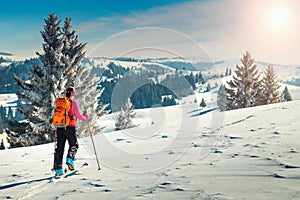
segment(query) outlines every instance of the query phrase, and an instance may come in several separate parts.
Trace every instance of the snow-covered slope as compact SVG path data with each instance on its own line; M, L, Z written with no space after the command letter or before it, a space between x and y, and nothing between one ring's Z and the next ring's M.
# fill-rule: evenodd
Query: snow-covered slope
M126 60L120 60L112 58L104 58L100 57L98 58L88 58L88 62L90 62L94 65L92 66L103 68L105 69L111 63L113 63L118 66L122 66L123 68L136 69L141 68L139 69L144 69L148 68L149 70L149 66L153 66L161 68L167 70L172 71L176 70L175 69L169 66L162 64L154 62L137 61L137 60L130 61L130 59ZM87 62L87 59L86 61L83 62Z
M53 175L51 171L53 159L54 144L49 144L23 148L11 149L0 151L0 199L297 199L300 195L300 125L299 120L300 100L290 102L230 111L221 113L212 109L200 110L197 104L186 100L186 104L162 108L151 108L150 113L152 121L149 125L126 130L96 135L94 139L101 167L98 172L90 137L79 140L80 147L77 156L77 167L88 161L89 166L80 168L81 174L51 183L44 179Z

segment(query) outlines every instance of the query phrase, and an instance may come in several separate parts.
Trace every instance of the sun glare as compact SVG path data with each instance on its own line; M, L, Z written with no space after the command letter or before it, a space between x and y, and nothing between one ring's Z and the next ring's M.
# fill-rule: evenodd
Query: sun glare
M267 23L273 28L278 30L288 28L289 25L290 27L291 19L291 15L290 10L286 7L282 5L276 5L278 6L271 7L267 14Z

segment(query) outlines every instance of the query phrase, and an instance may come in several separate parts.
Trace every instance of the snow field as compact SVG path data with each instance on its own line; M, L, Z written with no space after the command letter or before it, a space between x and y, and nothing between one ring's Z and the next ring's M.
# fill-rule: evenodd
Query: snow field
M42 198L51 199L57 198L64 199L80 199L84 198L97 199L212 199L296 199L299 194L300 152L299 145L299 121L298 112L300 108L300 101L289 102L225 112L224 119L220 133L209 123L216 110L200 115L200 110L195 109L193 104L174 106L166 108L170 114L165 117L166 123L162 131L158 131L153 136L151 126L142 128L137 127L126 131L119 131L93 136L102 169L98 172L90 138L80 138L80 146L77 156L77 165L88 161L89 166L81 169L82 174L53 184L41 181L24 184L3 189L11 184L35 180L50 176L53 157L53 144L49 144L30 147L11 149L0 151L1 160L0 185L0 197L18 199L38 199ZM186 126L182 127L172 122L182 118ZM197 128L192 130L194 122L197 122ZM145 138L137 137L137 133L143 134ZM210 151L203 157L206 148ZM190 130L191 134L187 134Z

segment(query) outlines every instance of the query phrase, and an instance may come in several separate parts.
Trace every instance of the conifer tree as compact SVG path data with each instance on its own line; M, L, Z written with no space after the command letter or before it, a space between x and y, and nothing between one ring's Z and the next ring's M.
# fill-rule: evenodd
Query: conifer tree
M288 90L288 88L286 85L282 95L283 99L283 101L292 101L292 99L291 95Z
M202 98L200 105L200 107L204 108L205 106L206 108L206 104L204 98Z
M65 84L68 85L75 86L78 98L76 99L81 107L82 111L89 114L89 121L94 133L98 133L101 129L96 123L97 119L108 112L105 110L108 105L98 105L98 99L102 94L104 89L100 90L96 89L101 78L91 75L92 66L88 64L84 65L79 64L85 55L85 49L86 43L78 43L78 36L74 30L72 30L72 24L71 26L72 18L66 18L62 31L63 35L62 62L66 68L65 73L66 79L69 81ZM82 126L78 126L77 130L80 136L88 136L88 131L86 125L82 124L87 122L80 122Z
M135 112L134 107L131 102L129 98L125 105L121 110L116 120L115 126L115 130L121 130L131 128L137 126L133 124L132 119L135 118L136 113Z
M6 126L5 120L6 118L6 111L5 106L4 108L1 104L0 109L0 117L2 121L2 124L5 129Z
M16 93L19 99L23 100L24 103L20 104L19 110L30 123L28 123L28 130L31 130L31 135L30 139L35 141L34 144L39 144L54 141L54 130L51 126L50 121L52 113L54 102L57 97L62 94L65 83L65 80L63 75L64 71L64 66L61 65L62 47L61 29L60 29L58 17L53 14L49 14L48 18L45 21L44 29L41 32L43 40L43 53L36 53L43 65L33 63L33 68L29 74L29 78L30 82L21 80L18 76L13 76L23 91L23 93L18 92ZM14 143L13 138L10 142ZM22 138L28 138L27 136ZM16 143L21 141L15 141Z
M81 107L82 111L88 113L90 125L94 133L96 134L100 132L102 128L97 124L97 120L101 117L110 111L105 109L108 107L108 104L98 104L98 100L103 93L104 89L96 89L99 83L101 78L97 77L95 75L91 75L92 66L88 64L84 65L82 64L78 70L78 75L74 81L77 94L78 98L75 97L77 101ZM80 136L88 136L88 131L86 122L82 121L78 121L81 125L76 128Z
M2 121L2 117L0 117L0 134L2 134L4 130L4 129Z
M276 74L271 66L268 66L268 67L265 72L265 76L263 78L262 82L263 88L261 100L263 105L268 104L277 103L281 101L281 96L279 92L280 85L278 83L276 79Z
M259 80L259 76L257 66L254 62L254 59L252 59L250 53L246 52L241 60L242 66L236 65L235 75L233 75L233 80L227 81L228 87L224 87L227 94L227 108L230 109L244 108L258 105L260 97L262 90L261 85L261 81Z
M125 116L127 127L128 128L130 128L135 127L135 126L132 121L132 119L134 119L136 115L134 107L131 102L129 98L125 106Z
M7 119L11 121L13 121L14 118L12 109L9 105L8 112Z
M27 132L22 134L26 136L30 133L31 137L16 137L11 134L11 141L26 146L26 142L31 145L45 143L54 141L54 128L51 124L51 119L55 101L57 97L65 95L65 88L70 85L79 87L75 89L79 95L82 94L88 95L92 99L97 99L99 93L95 92L97 88L97 83L98 79L94 79L88 84L91 79L89 77L91 68L85 69L85 67L80 65L80 63L85 54L84 49L87 44L78 43L78 36L71 29L71 18L66 18L63 28L60 28L58 17L51 13L45 21L44 31L41 31L43 41L43 53L37 53L43 65L33 64L33 70L30 71L30 82L21 80L21 79L15 76L15 78L19 86L23 89L24 93L17 93L19 99L22 99L25 103L20 105L20 111L30 123L28 123ZM89 107L94 108L95 101L89 101L85 100L84 103L89 102L86 106ZM34 142L30 141L26 141L26 138L33 140ZM20 141L20 138L25 138L24 141ZM98 111L103 107L97 107ZM99 115L102 115L98 112L95 112ZM80 84L84 84L84 86L79 85Z
M206 88L206 92L209 92L211 89L211 87L209 83L208 83Z
M80 65L81 60L84 58L85 54L85 47L87 43L79 43L78 40L78 36L74 30L72 30L72 24L71 26L72 19L70 18L66 18L64 25L62 29L62 40L63 44L62 49L62 57L61 61L64 66L65 70L64 71L64 76L67 77L67 81L66 85L70 86L74 86L75 84L75 80L77 76Z
M122 130L126 128L125 121L125 116L123 108L121 108L121 112L120 110L116 120L115 125L115 130Z
M217 100L217 104L221 111L225 111L226 110L227 102L227 98L225 88L226 87L222 84L221 84L218 91Z

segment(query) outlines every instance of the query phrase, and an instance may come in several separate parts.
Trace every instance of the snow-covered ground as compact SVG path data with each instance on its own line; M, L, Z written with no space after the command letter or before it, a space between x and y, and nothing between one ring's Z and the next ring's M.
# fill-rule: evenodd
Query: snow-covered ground
M0 105L2 105L4 107L9 107L9 106L13 107L17 106L16 101L18 99L16 95L17 94L0 94Z
M77 156L76 164L80 170L81 174L51 183L45 179L53 175L52 169L54 147L53 143L44 145L4 150L0 151L0 199L148 199L300 199L300 137L299 133L300 89L297 87L289 89L294 101L225 112L220 112L211 105L204 109L199 108L200 98L211 98L202 92L184 99L179 106L162 107L141 110L137 110L137 123L142 123L141 126L123 131L107 132L93 137L100 162L101 170L97 170L97 165L91 140L88 136L79 140L80 147ZM88 162L88 166L79 168L84 162ZM198 103L193 103L196 97Z

